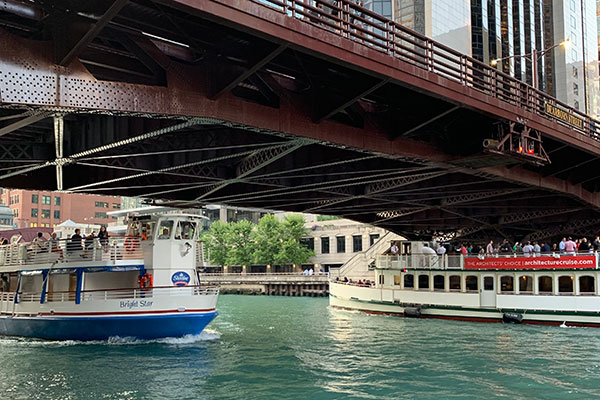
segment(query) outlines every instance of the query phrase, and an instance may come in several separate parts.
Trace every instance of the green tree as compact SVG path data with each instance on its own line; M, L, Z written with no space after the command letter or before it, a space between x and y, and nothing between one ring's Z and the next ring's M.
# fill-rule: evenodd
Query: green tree
M253 233L253 238L255 249L253 256L253 260L255 264L276 264L277 256L281 252L283 238L282 225L278 219L278 218L271 214L267 214L260 219Z
M305 221L302 215L293 214L285 217L285 220L282 224L282 235L283 239L281 249L276 258L277 262L281 264L300 264L308 262L310 257L314 255L314 252L301 244L299 240L308 235L308 231L304 226Z
M230 245L230 249L227 255L226 261L228 265L250 265L253 260L253 256L254 248L252 238L253 225L250 221L242 220L240 221L228 224L227 239Z
M227 224L217 221L211 224L210 231L206 233L204 237L205 242L210 254L210 261L217 265L226 265L228 253L229 253L229 228Z

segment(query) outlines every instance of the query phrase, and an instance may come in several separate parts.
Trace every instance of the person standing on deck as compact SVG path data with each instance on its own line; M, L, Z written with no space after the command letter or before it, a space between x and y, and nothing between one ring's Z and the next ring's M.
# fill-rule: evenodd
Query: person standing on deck
M486 254L489 255L493 255L494 253L494 243L491 239L486 248Z

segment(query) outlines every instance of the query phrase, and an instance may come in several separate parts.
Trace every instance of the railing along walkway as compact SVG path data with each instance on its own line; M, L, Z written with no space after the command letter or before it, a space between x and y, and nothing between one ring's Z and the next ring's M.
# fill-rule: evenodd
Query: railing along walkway
M81 292L81 299L83 302L88 301L99 301L119 299L126 300L161 298L176 296L202 296L217 295L219 292L219 288L215 286L199 285L189 285L180 287L169 286L165 286L141 289L142 288L127 288L91 290L85 290ZM71 302L75 301L76 291L57 291L46 293L46 302ZM20 292L18 298L19 302L40 302L42 292ZM8 303L12 304L15 294L14 292L0 292L0 311L5 309L4 304Z
M74 240L68 239L27 242L18 242L8 245L0 246L0 271L10 271L27 269L31 267L60 268L81 266L89 263L101 265L113 265L122 264L122 260L143 260L142 243L140 237L112 237L105 241L101 241L97 238L92 239Z
M530 269L553 268L557 269L568 268L592 268L596 269L600 268L600 253L596 252L568 253L554 252L556 253L534 253L528 256L521 253L469 255L465 256L461 254L446 254L442 255L432 254L416 254L378 255L376 261L376 268L381 269L405 269L403 268L454 270L477 269L516 269L523 268ZM477 261L482 261L481 265L477 266Z
M349 40L365 45L428 71L435 73L510 104L569 127L593 139L600 140L600 122L545 93L493 67L426 37L357 4L357 0L251 0L252 2L268 7L305 22L315 24ZM562 118L558 118L553 114L557 106ZM577 121L575 125L566 120ZM554 111L548 112L548 106Z

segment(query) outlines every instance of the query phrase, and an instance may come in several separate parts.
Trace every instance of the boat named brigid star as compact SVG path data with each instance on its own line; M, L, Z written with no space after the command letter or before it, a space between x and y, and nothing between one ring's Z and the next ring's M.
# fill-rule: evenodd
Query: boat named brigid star
M598 253L561 254L557 253L527 257L511 255L507 256L491 256L435 255L427 242L401 242L399 255L384 254L377 256L374 268L374 282L345 282L337 280L330 282L330 305L335 308L419 318L437 318L469 321L504 322L557 325L600 327L600 295L598 284L600 274Z
M119 237L54 240L23 243L15 236L10 245L0 246L0 270L5 291L0 292L0 334L58 340L102 340L114 337L149 339L200 334L217 314L215 308L219 291L218 287L201 285L196 271L203 263L202 243L198 239L203 217L178 213L164 208L147 208L113 213L127 218L126 235Z

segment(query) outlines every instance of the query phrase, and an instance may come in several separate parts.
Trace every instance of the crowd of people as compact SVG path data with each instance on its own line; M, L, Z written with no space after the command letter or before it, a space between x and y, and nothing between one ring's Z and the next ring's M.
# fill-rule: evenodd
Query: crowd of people
M102 247L107 247L109 235L105 226L101 226L97 235L94 231L87 235L82 235L79 228L75 229L74 233L66 242L65 247L66 251L70 253L93 249L97 243ZM61 246L56 232L51 233L49 238L45 238L43 232L38 232L28 248L28 252L37 253L45 252L49 250L52 252L62 252L63 250ZM0 238L0 245L19 244L21 241L21 237L13 238L12 244L7 238Z
M365 287L373 287L375 286L375 282L370 280L364 279L365 280L360 279L357 281L355 281L350 278L345 277L341 279L337 276L334 281L336 283L341 283L349 285Z
M593 241L589 240L585 237L573 240L573 238L564 236L558 243L547 241L527 241L510 243L508 239L504 239L501 243L495 243L492 239L486 244L459 243L437 244L433 248L426 246L422 249L424 254L428 254L442 256L445 254L461 254L465 256L473 256L516 255L530 257L554 254L572 255L590 253L600 251L600 237L596 237ZM399 254L399 249L396 243L392 243L390 250L391 255Z

